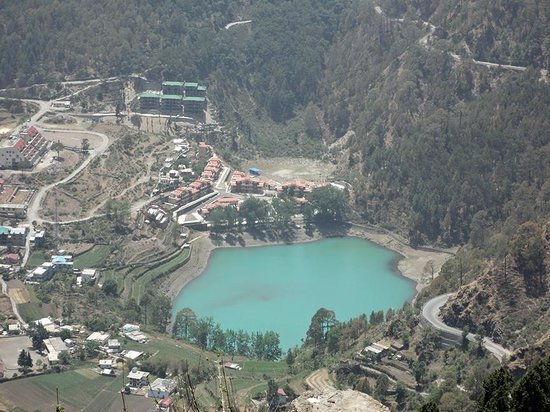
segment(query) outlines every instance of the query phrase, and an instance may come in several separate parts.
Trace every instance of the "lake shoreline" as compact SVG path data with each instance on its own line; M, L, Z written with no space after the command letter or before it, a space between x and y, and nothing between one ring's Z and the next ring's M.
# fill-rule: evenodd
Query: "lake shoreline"
M436 276L444 262L452 256L453 250L442 251L412 248L393 233L370 227L358 225L347 225L321 229L317 228L311 233L306 233L305 229L297 229L293 238L289 241L277 240L269 240L244 232L237 237L229 237L221 235L212 239L211 232L196 232L191 240L191 256L188 263L169 275L160 285L160 292L166 295L173 301L184 287L203 273L207 266L210 255L213 250L224 248L257 247L294 244L311 242L334 237L354 237L368 240L378 245L398 253L401 257L395 264L398 273L416 283L416 296L431 280L431 275L426 267L429 261L433 261L434 272Z

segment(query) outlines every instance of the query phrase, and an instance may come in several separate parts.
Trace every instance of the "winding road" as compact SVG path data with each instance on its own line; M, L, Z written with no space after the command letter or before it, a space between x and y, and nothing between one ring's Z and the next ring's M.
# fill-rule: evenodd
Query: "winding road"
M458 344L462 338L462 330L449 326L443 322L439 316L440 310L454 293L448 293L431 299L423 306L421 317L435 329L453 337ZM506 359L509 358L512 352L486 337L483 340L483 346L501 362ZM468 340L474 342L476 339L477 335L470 333L466 336Z
M49 185L40 188L33 198L27 210L27 215L26 222L31 225L35 222L39 223L43 222L38 213L41 203L47 192L57 186L68 182L78 175L83 170L84 170L93 159L105 152L109 144L109 138L103 133L81 130L76 131L74 130L52 129L39 129L42 131L60 133L74 133L94 135L100 137L102 141L99 147L93 150L89 151L89 156L73 172L63 179ZM28 236L26 241L25 250L25 254L22 261L22 266L25 266L30 255L30 236Z

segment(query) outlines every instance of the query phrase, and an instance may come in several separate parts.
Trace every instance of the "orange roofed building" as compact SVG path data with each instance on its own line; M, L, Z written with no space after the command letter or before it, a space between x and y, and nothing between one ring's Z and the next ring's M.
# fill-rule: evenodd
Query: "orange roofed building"
M178 204L185 204L198 199L207 194L211 191L212 187L212 183L201 178L199 178L193 182L188 186L178 188L171 192L168 198L171 203Z
M230 184L231 192L238 193L262 193L264 189L265 184L263 180L258 177L254 176L250 176L240 171L235 171L231 178Z

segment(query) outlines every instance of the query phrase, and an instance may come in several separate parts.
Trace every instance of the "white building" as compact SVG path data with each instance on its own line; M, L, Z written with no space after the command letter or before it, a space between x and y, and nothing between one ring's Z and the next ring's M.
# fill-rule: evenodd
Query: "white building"
M177 385L174 380L168 379L157 378L154 382L150 384L148 392L146 397L157 399L164 399L171 395L176 389Z
M4 141L2 146L0 146L0 169L31 168L38 163L43 155L47 150L49 143L33 125L21 131L18 136L16 134L15 139L11 139Z

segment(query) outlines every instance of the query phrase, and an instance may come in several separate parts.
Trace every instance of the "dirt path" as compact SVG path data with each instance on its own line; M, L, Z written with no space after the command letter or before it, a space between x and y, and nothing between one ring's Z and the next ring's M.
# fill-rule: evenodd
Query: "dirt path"
M328 371L326 368L322 368L315 371L307 377L305 378L305 382L308 387L315 391L322 391L326 389L330 389L334 388L330 379Z

